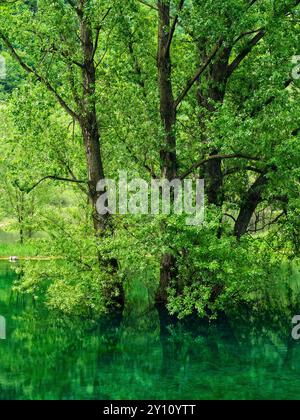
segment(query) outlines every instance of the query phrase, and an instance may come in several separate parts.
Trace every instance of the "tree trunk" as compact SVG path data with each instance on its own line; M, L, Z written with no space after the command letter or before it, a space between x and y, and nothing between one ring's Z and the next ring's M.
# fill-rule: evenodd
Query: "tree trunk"
M217 60L211 67L207 77L207 83L208 87L204 91L199 87L197 96L199 105L207 109L211 116L217 109L216 104L223 104L225 95L228 77L228 65L231 52L231 48L224 48ZM221 159L216 159L208 162L205 165L200 176L204 176L208 203L221 207L223 203L223 184L222 161ZM214 147L210 148L208 136L205 134L206 128L205 120L203 121L204 116L200 114L200 125L204 132L203 133L202 142L206 143L210 155L215 155L219 153L219 150ZM201 61L204 59L203 53L200 52Z
M262 196L265 187L267 183L267 178L265 174L260 175L248 191L242 203L239 214L234 227L234 232L235 236L239 239L246 234L249 225L252 217L257 207L263 199Z
M169 40L170 24L170 1L160 0L162 1L158 1L159 15L158 44L158 52L157 61L159 82L160 104L160 111L161 119L164 129L164 142L160 151L161 173L162 176L170 181L176 178L177 172L176 141L175 130L176 118L176 114L171 77L172 77L172 66L170 54Z
M81 126L85 148L89 183L89 199L93 209L93 223L96 236L98 236L106 230L109 214L100 216L97 211L96 206L99 195L97 192L97 185L99 181L105 179L100 152L100 136L98 130L96 118L96 114L88 116L90 123L83 121Z
M160 270L160 280L159 287L156 293L156 303L160 306L166 304L168 299L167 290L171 283L176 277L177 271L176 262L176 258L172 255L167 253L162 256Z
M164 140L160 151L161 177L171 181L176 178L177 174L176 137L175 133L176 115L176 110L171 79L172 75L172 66L170 54L169 36L170 32L170 1L160 0L157 2L159 18L158 31L158 48L157 61L160 101L160 114L162 123L164 130ZM175 257L168 253L162 255L160 273L160 283L156 295L156 303L159 305L165 305L167 302L167 289L171 281L175 277L176 269L176 261Z
M93 32L88 17L83 14L83 6L87 3L83 0L80 18L80 23L81 43L83 55L82 77L83 83L82 115L79 121L81 128L85 149L88 175L89 191L89 199L93 208L93 224L96 237L100 238L109 226L110 214L100 215L97 210L96 205L100 194L96 191L98 182L105 179L100 143L100 136L96 106L96 68L94 58L96 46L96 42L93 38ZM116 272L118 268L118 262L114 257L104 261L99 254L98 256L100 264L104 262L108 264L112 272ZM117 285L119 290L118 297L114 299L123 309L125 297L124 289L122 284ZM109 286L106 292L109 298L111 298L111 286Z
M84 63L82 71L83 81L83 115L80 122L85 148L88 173L89 189L89 195L90 201L93 207L93 222L96 235L99 235L106 227L107 217L100 217L97 212L96 207L97 200L99 196L97 193L97 183L105 178L100 147L100 136L97 118L95 91L96 77L96 72L94 60L94 44L92 30L84 17L81 21L81 40L84 59Z
M24 232L22 227L20 227L19 236L20 234L20 244L23 245L24 243Z

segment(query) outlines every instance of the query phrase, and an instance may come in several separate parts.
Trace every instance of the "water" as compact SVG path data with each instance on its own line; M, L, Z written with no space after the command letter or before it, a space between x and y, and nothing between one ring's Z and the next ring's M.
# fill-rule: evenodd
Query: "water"
M11 293L11 285L15 275L7 263L0 265L0 314L7 318L7 340L0 342L0 399L293 399L298 399L300 395L300 343L293 341L291 337L290 311L279 313L272 310L259 319L251 313L233 315L217 324L209 325L195 320L176 324L162 322L156 310L147 308L147 292L141 288L136 294L132 293L130 305L126 311L122 320L103 320L99 323L60 317L34 304L29 300L18 300Z

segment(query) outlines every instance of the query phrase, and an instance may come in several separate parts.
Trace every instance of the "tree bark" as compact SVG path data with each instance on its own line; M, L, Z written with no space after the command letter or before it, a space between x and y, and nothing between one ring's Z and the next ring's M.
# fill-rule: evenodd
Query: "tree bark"
M171 181L177 177L176 135L175 133L176 115L176 110L173 92L172 81L172 66L170 52L170 38L171 34L170 19L170 1L158 0L157 4L159 21L158 26L158 45L157 62L160 100L160 114L162 123L164 130L164 137L162 146L160 152L161 177ZM175 276L176 270L176 259L172 254L167 253L162 256L160 272L160 281L156 296L156 303L159 305L165 305L167 302L167 289Z
M95 231L98 236L106 227L107 217L100 217L96 209L97 200L99 196L97 192L97 183L105 178L100 147L100 137L96 107L96 93L95 89L96 81L96 72L94 60L94 42L91 28L83 15L80 24L81 40L84 62L82 69L83 87L83 96L82 107L83 114L80 119L80 124L82 132L85 149L88 173L89 193L90 201L93 207L93 222Z
M100 237L109 228L110 214L100 215L97 210L96 205L100 194L96 191L98 182L105 179L105 175L103 166L100 142L100 134L96 106L96 68L94 58L97 45L94 39L91 25L87 17L84 12L84 8L86 5L86 0L81 0L81 8L78 9L78 14L80 21L81 44L83 56L82 76L83 82L82 114L79 120L83 138L85 150L88 174L89 199L93 209L93 224L96 237ZM125 299L125 292L122 284L118 284L118 297L113 300L123 308ZM116 272L118 268L118 261L114 258L110 258L104 263L108 264L112 272ZM112 294L111 286L108 286L106 293L110 299ZM104 262L98 254L100 264Z
M259 176L252 186L251 186L246 194L242 203L238 217L235 223L234 229L234 233L237 238L241 240L241 237L247 233L247 230L252 217L258 205L262 202L263 198L263 192L265 187L267 183L267 178L265 174L261 174L263 175Z
M160 152L161 170L162 176L170 181L176 178L177 172L176 141L175 129L176 119L176 111L171 76L172 78L172 66L170 54L169 38L170 34L170 1L158 0L159 18L158 41L158 51L157 62L159 82L160 104L160 111L161 119L164 129L164 141Z
M176 258L171 254L167 253L162 256L160 268L160 280L159 287L156 293L156 301L157 305L162 306L166 305L168 299L168 295L167 290L173 280L176 279L177 271L177 263Z
M202 90L200 85L197 96L199 105L207 109L211 115L216 111L216 104L223 104L228 78L228 65L231 52L231 48L224 48L215 63L210 66L210 70L207 75L207 79L208 89ZM207 162L202 170L201 175L205 180L206 191L208 199L208 203L221 207L223 203L223 184L222 159L215 159ZM202 115L200 115L200 124L203 131L203 136L202 141L207 143L210 155L215 155L219 154L219 149L209 147L209 140L205 132L206 130L206 125ZM200 51L201 60L204 58Z

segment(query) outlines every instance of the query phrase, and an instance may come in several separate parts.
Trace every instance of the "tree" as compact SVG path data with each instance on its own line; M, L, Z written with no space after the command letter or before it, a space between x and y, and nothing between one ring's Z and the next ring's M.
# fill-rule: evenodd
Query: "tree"
M43 85L55 98L64 111L80 126L84 143L87 166L87 182L90 200L94 209L93 218L94 227L97 234L106 229L107 225L107 215L100 217L96 210L96 203L99 196L97 192L97 183L104 178L103 160L100 148L100 138L98 118L96 107L96 57L101 29L111 9L107 9L100 20L95 12L90 13L87 0L76 2L70 1L66 3L60 2L59 7L53 11L49 3L39 2L39 6L34 7L28 22L22 21L22 14L19 15L21 22L30 33L34 35L35 45L30 44L29 48L21 47L22 39L15 40L20 48L15 47L12 40L8 37L5 31L1 31L0 36L11 55L28 74L33 76L35 80ZM54 28L48 28L43 25L48 21L55 21L55 33L51 32ZM67 16L69 28L64 28L60 20ZM22 50L28 52L31 60L26 61L21 52ZM64 83L58 83L54 80L57 76L61 76ZM49 37L50 45L45 46L46 37ZM55 65L51 64L51 59L56 59ZM24 9L16 7L21 14ZM68 90L73 94L65 94ZM34 56L35 62L31 62Z
M48 181L78 188L82 195L73 221L64 230L62 225L68 220L65 214L47 222L58 243L60 234L67 238L73 235L77 242L76 248L69 245L74 263L83 262L95 290L99 285L93 276L94 265L79 249L90 249L90 237L83 222L79 221L86 191L89 199L100 262L108 267L111 277L125 276L129 272L147 270L160 279L155 300L175 313L186 313L196 308L201 315L218 309L238 296L247 300L261 276L270 269L272 249L283 250L292 259L299 248L299 231L295 216L299 191L299 83L291 77L293 55L297 54L299 31L298 23L299 1L289 0L281 4L268 1L225 0L172 0L113 2L60 0L55 2L40 1L38 7L18 2L3 7L0 36L6 49L23 70L22 81L17 90L8 90L5 99L12 107L21 150L26 152L32 167L31 174L19 161L16 179L22 191L32 192ZM120 169L128 170L128 177L179 179L202 176L206 185L206 220L202 227L187 227L183 217L114 216L99 216L94 209L100 194L95 190L100 179L116 177ZM93 293L82 286L82 281L78 280L78 300ZM60 299L64 283L52 286L60 306L64 306ZM60 248L66 253L66 245L60 241ZM257 264L248 274L247 267ZM88 237L79 239L83 231Z
M226 193L224 170L224 162L230 160L241 161L242 170L258 173L258 177L242 196L238 216L235 220L234 233L238 239L246 234L251 220L257 207L264 201L269 172L276 171L276 165L269 164L250 166L252 162L258 162L262 159L235 148L232 154L222 153L222 146L211 138L210 124L221 111L225 99L232 96L231 87L235 83L232 79L249 55L254 54L255 48L267 35L271 40L277 25L281 25L293 18L293 10L299 5L299 1L292 1L282 6L267 9L262 20L264 24L255 23L257 10L261 7L254 2L244 1L230 3L226 8L224 22L215 22L217 30L211 38L202 31L196 31L197 26L190 25L187 30L197 47L200 64L193 77L189 79L186 86L175 100L173 93L171 48L176 28L179 22L179 15L185 5L190 20L195 22L198 16L207 15L208 25L212 26L213 17L210 22L208 16L217 12L217 4L194 2L194 8L182 1L178 3L177 11L171 20L170 13L171 1L158 1L159 39L158 62L161 105L161 116L166 135L165 142L167 152L161 153L165 177L174 178L178 175L178 147L176 147L176 125L179 105L185 100L190 90L197 83L196 96L199 108L199 115L201 150L200 160L180 178L184 178L200 167L200 173L205 179L208 204L221 209L228 208ZM161 299L166 300L166 291L173 277L177 278L175 257L167 253L163 259L159 294ZM289 88L293 82L287 75L285 80L281 81L283 90ZM266 100L265 106L269 106L277 97L273 96ZM185 30L187 25L183 15L182 25ZM222 234L221 227L217 231L218 236ZM246 168L242 161L250 163ZM248 100L252 93L247 90ZM227 180L231 173L227 170ZM253 117L257 116L255 111Z
M100 143L99 117L96 104L97 67L100 63L98 48L104 26L111 11L111 7L96 1L92 10L88 0L70 1L65 2L41 2L34 4L28 3L27 9L17 3L12 5L16 14L11 15L11 7L4 10L3 22L6 17L10 18L9 25L18 24L30 37L22 37L20 32L14 32L13 37L8 36L6 31L7 25L3 25L3 29L0 33L0 37L12 57L33 80L41 85L55 98L57 103L75 124L79 125L84 146L86 163L86 180L78 180L73 175L69 178L50 174L44 177L26 190L29 192L43 181L49 179L87 185L88 196L93 210L92 217L96 238L100 237L110 230L109 214L101 215L97 212L96 205L99 195L97 188L97 183L105 178L103 159ZM114 259L108 258L104 263L116 269L118 262ZM123 291L120 285L119 300L123 301ZM99 254L99 263L104 261Z

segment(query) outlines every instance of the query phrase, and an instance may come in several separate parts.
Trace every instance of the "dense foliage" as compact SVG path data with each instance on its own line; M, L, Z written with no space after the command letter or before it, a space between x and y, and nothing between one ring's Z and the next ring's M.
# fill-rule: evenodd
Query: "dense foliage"
M0 131L1 210L3 219L12 218L22 241L34 241L39 255L53 257L49 263L23 266L23 280L15 286L17 290L46 298L47 305L67 313L100 314L114 307L123 307L130 282L141 275L158 290L150 298L182 318L196 311L201 317L211 316L240 303L263 306L269 277L281 262L299 257L300 243L299 233L300 119L299 85L294 57L298 55L300 1L242 0L144 0L38 0L27 1L0 1L0 39L7 64L7 78L0 81L1 112ZM103 178L117 179L120 170L126 170L130 179L138 176L144 179L204 177L206 189L206 216L201 226L186 226L185 216L108 215L100 217L95 208L98 197L96 183Z

